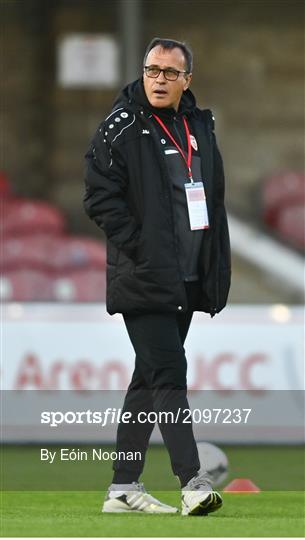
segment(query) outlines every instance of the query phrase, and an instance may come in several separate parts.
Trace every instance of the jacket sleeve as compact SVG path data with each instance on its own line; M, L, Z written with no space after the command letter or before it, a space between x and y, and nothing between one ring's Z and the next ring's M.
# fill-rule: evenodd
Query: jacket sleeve
M228 225L227 214L225 206L225 177L222 157L218 147L215 134L213 132L213 142L214 164L214 203L215 223L215 227L219 236L220 253L222 266L229 267L231 266L230 251L230 243Z
M212 135L213 137L213 154L214 152L213 160L214 164L215 194L215 198L214 198L216 206L224 206L225 192L225 176L224 171L223 160L219 149L217 143L214 131Z
M128 174L122 157L118 150L112 147L105 135L103 123L97 131L87 152L85 158L86 162L84 208L88 216L105 232L106 236L119 250L123 250L127 256L131 257L136 250L140 233L140 228L137 224L135 219L130 212L125 197L128 185Z
M214 171L214 180L215 184L214 188L215 220L215 235L214 252L213 256L215 261L215 266L214 271L217 276L216 287L216 298L217 312L221 311L226 305L231 282L231 260L230 239L228 225L227 214L225 206L225 177L222 157L217 144L215 135L213 132Z

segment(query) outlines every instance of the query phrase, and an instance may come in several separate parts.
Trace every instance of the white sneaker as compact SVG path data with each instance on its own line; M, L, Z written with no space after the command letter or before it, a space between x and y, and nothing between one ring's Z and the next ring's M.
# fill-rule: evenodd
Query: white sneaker
M107 513L136 512L140 512L153 514L158 513L177 513L178 509L163 503L146 492L143 484L135 482L124 485L112 484L109 488L105 501L102 508L102 512Z
M213 490L208 474L200 470L188 483L182 490L182 515L205 515L218 509L222 506L222 499L219 493Z

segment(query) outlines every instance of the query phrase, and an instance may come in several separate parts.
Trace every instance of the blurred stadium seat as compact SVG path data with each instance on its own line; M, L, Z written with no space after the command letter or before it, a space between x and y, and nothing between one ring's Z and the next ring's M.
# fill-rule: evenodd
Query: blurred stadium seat
M264 223L270 227L283 240L288 243L293 247L300 249L305 249L305 242L304 237L305 233L304 228L305 198L305 174L298 172L283 172L271 176L266 179L263 188L263 217Z
M5 196L5 202L3 206L2 229L2 256L0 266L1 271L0 294L1 300L22 302L33 301L59 301L80 302L105 301L106 289L106 247L102 242L83 236L73 236L65 233L65 218L59 210L46 202L19 198L11 197L7 178L0 175L0 190Z
M88 268L105 271L106 266L106 246L99 241L81 236L63 236L54 243L52 256L53 260L53 267L58 271L62 271Z
M4 238L2 245L2 256L1 268L5 269L20 268L34 268L47 269L55 271L84 268L94 268L104 270L106 266L106 251L105 247L101 242L85 237L61 236L50 236L47 234L38 233L33 235L15 236Z
M285 240L298 249L305 250L305 204L297 204L284 208L283 208L278 217L276 229L280 234L282 239Z
M63 301L78 302L105 301L106 281L105 273L106 263L106 247L100 242L87 237L59 236L51 236L45 232L40 233L38 228L37 234L12 236L6 237L2 243L1 276L0 298L4 301Z
M16 235L34 234L38 233L61 234L64 232L66 224L64 216L60 210L45 202L27 199L18 198L7 201L4 206L1 228L5 237Z
M15 301L21 302L26 301L49 301L53 299L52 297L53 293L52 280L48 273L32 269L18 269L4 272L0 279L0 296L1 300L6 302Z
M83 269L85 270L74 271L61 276L55 280L53 294L54 299L59 301L74 302L104 302L106 297L106 277L105 272L101 272L100 270L88 269Z
M10 184L7 176L5 172L1 171L0 172L0 195L1 199L8 198L12 196L12 192Z
M21 269L30 269L51 270L53 258L52 254L54 250L54 243L56 240L48 235L37 234L33 236L13 237L4 238L2 245L1 271Z

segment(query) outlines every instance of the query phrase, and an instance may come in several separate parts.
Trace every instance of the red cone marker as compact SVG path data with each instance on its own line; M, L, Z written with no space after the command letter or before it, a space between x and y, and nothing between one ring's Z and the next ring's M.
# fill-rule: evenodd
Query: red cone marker
M242 478L237 478L229 483L223 490L224 492L241 493L258 493L261 491L260 488L255 485L250 479Z

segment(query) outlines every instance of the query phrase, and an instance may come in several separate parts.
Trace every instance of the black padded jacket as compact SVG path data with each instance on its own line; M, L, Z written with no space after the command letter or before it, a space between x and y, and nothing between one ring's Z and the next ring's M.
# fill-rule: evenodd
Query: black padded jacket
M162 109L155 110L138 99L141 79L126 87L116 101L112 112L99 126L86 154L86 165L84 207L86 212L105 233L107 240L107 310L111 315L118 312L133 314L160 312L182 312L187 310L187 299L178 256L178 241L173 209L173 188L169 175L158 131L152 118L152 112L162 113ZM205 311L213 316L225 307L229 291L231 273L230 246L227 219L224 203L224 175L222 159L216 143L214 131L214 120L210 110L197 109L191 90L187 90L181 98L178 114L184 114L190 122L202 157L202 176L204 180L210 227L205 230L198 259L198 272L201 286L197 306L198 311Z

